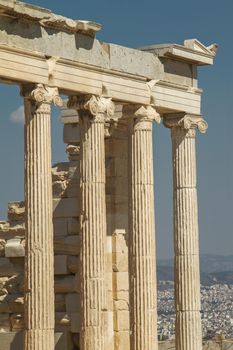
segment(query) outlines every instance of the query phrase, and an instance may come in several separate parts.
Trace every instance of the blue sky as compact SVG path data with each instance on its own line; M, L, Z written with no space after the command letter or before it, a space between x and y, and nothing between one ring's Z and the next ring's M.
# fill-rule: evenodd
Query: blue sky
M32 0L26 1L36 5L49 8L55 12L76 19L89 19L103 24L103 29L96 35L100 40L131 47L138 47L148 44L169 43L173 42L182 43L185 39L196 38L207 45L215 42L219 44L219 50L213 67L204 67L199 69L199 86L204 89L202 101L202 112L209 124L207 135L198 135L197 140L198 183L199 199L200 245L201 253L216 254L233 254L233 154L233 47L232 43L233 23L232 19L233 7L233 0L202 0L190 1L175 0L159 1L153 0L83 1ZM0 85L1 108L0 113L1 121L0 134L1 140L0 157L1 171L0 194L0 217L5 218L7 202L23 199L23 125L12 120L12 112L16 111L23 103L17 86ZM171 147L169 130L161 126L155 126L154 137L156 191L157 250L159 258L172 256L172 188ZM52 120L53 162L66 160L62 138L62 127L59 117L59 111L54 109Z

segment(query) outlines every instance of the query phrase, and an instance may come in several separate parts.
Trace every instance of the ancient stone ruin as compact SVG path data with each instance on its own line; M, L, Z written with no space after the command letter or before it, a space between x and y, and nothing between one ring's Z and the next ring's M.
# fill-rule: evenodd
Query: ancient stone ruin
M156 266L152 136L152 126L163 121L164 126L171 130L173 162L176 331L176 350L200 350L202 346L200 307L200 287L195 147L196 131L206 133L207 125L200 112L202 90L198 86L197 70L200 65L212 65L216 50L215 44L207 47L195 39L186 40L183 45L177 44L155 45L136 49L100 42L95 36L102 26L94 22L72 20L54 14L47 10L12 0L0 0L0 82L20 85L25 107L25 202L8 204L8 221L0 223L0 349L49 350L55 349L72 350L157 350ZM64 142L67 146L68 162L54 165L51 172L51 141L50 124L51 104L62 107L62 120L64 124Z

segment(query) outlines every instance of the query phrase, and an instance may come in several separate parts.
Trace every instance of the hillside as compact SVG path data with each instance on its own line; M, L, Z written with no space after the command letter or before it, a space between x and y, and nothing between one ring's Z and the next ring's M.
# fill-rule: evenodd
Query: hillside
M202 255L201 258L201 283L204 285L217 284L215 283L226 284L233 284L233 256L226 256L206 255ZM173 260L158 260L157 273L158 280L168 280L172 281L174 279L173 264Z

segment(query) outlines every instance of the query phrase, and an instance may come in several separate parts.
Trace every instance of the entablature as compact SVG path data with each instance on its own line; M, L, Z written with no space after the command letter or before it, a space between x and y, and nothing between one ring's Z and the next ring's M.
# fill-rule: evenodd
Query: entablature
M201 91L198 87L196 71L197 62L181 60L177 55L173 54L172 60L166 61L168 56L159 49L149 51L129 48L113 44L103 43L90 34L90 29L94 22L82 21L74 21L51 13L51 11L16 1L0 0L0 81L19 84L32 83L39 83L50 86L55 86L65 95L78 94L90 94L112 98L115 101L126 103L137 103L145 105L152 104L162 113L167 113L179 111L189 113L200 114ZM186 41L186 46L176 45L171 46L182 52L195 52L196 56L215 57L207 47L204 53L194 47L187 47L195 44L191 41ZM101 26L97 26L93 29L92 34L99 30ZM67 30L68 26L73 26L74 30Z

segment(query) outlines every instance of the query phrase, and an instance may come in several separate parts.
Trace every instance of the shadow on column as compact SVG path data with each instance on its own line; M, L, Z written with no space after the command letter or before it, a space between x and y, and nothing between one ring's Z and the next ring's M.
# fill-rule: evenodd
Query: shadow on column
M10 345L9 349L12 350L18 350L23 349L23 332L16 332L18 333L14 333L12 341L10 344Z

